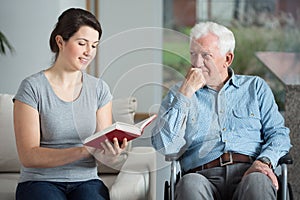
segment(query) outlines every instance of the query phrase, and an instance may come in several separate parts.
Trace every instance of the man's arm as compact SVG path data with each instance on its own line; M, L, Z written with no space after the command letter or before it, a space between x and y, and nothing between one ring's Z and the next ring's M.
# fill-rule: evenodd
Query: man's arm
M260 154L257 158L266 157L270 160L273 167L276 167L279 159L286 154L287 154L291 146L290 141L289 133L289 129L284 125L284 119L278 110L278 107L276 103L272 92L270 88L267 84L263 79L257 79L260 83L260 87L258 89L258 99L261 112L262 132L262 136L264 140L264 144L262 145L262 149Z
M160 109L155 126L152 130L152 143L155 148L160 151L164 154L178 153L185 144L186 142L184 138L186 125L186 121L188 114L189 109L191 100L183 95L178 91L178 86L171 88L168 94L164 99L161 105Z
M258 77L257 86L257 100L258 100L261 113L262 135L264 142L262 146L261 151L257 159L252 165L245 173L244 175L254 172L260 172L268 176L271 180L276 188L278 190L278 182L276 177L272 169L276 167L279 159L281 157L287 153L291 147L289 133L289 129L284 126L284 120L282 116L278 110L278 107L275 101L272 91L264 80Z

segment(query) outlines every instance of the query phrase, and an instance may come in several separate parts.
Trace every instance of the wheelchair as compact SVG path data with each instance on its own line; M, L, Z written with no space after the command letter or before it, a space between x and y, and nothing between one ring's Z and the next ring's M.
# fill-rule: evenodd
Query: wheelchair
M293 164L293 160L290 154L289 153L282 157L281 157L275 170L275 174L277 175L279 184L279 189L277 193L277 199L280 200L293 200L293 197L291 185L288 182L288 170L287 165ZM164 190L164 200L174 200L175 188L176 183L178 182L181 176L181 171L180 167L178 154L167 154L169 155L165 155L165 159L167 162L171 162L171 172L170 179L169 181L165 181Z

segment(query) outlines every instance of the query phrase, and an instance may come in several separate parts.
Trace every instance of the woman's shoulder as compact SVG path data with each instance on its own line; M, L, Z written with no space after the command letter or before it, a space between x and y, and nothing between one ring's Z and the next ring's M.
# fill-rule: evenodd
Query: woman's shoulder
M45 81L43 81L43 71L41 71L27 77L22 81L16 94L14 98L18 100L31 106L36 109L38 108L38 103L40 96L41 86L42 88Z
M84 81L86 85L93 86L91 85L98 87L96 88L101 87L106 87L107 85L107 83L100 77L98 78L85 72L83 72L83 77L85 81Z
M24 85L30 85L32 87L40 87L45 81L43 71L39 71L39 72L32 74L23 79L21 84Z
M41 82L43 79L44 73L43 75L43 71L43 70L36 73L30 75L23 79L23 81L29 82L32 83Z

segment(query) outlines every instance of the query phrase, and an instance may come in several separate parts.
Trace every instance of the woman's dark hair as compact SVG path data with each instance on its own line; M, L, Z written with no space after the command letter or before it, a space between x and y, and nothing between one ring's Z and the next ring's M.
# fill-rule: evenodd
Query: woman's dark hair
M70 8L62 13L59 17L55 27L51 34L49 42L50 44L51 51L56 54L55 57L55 61L58 55L59 49L56 42L55 37L58 35L62 36L62 37L64 41L68 41L82 26L88 26L95 29L95 30L99 32L99 39L101 38L102 32L101 26L99 22L95 16L91 13L85 10L78 8Z

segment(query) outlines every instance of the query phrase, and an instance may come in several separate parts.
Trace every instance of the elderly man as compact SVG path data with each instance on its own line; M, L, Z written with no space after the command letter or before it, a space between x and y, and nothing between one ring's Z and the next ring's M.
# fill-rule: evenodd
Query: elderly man
M152 131L152 142L154 147L164 154L177 153L181 155L180 160L184 175L176 185L175 194L175 199L242 199L269 200L277 198L278 182L273 170L281 156L285 155L291 147L289 135L289 129L284 126L284 120L279 112L271 90L263 79L255 76L236 75L231 67L234 57L235 39L233 33L224 26L211 22L196 24L191 31L190 39L191 67L186 75L185 80L175 85L162 102L157 122Z

